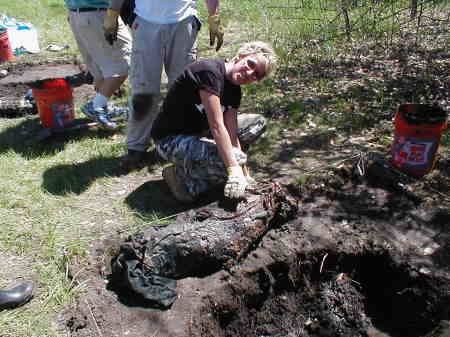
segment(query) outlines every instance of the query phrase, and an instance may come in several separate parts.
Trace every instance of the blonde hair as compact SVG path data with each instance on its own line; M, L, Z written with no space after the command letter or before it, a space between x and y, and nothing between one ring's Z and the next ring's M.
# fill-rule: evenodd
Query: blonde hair
M254 41L252 42L244 43L241 45L235 58L244 56L255 55L261 55L265 60L265 77L267 77L276 70L277 66L278 58L274 50L271 45L265 42L259 41Z

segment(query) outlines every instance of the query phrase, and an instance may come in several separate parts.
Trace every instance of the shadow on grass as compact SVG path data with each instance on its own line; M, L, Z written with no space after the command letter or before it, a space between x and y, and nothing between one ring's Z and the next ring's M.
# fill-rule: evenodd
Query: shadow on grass
M96 179L107 176L118 176L119 159L115 157L99 157L83 163L59 165L46 170L43 175L43 181L42 188L52 194L57 195L65 195L71 193L80 194L86 190L92 183Z
M89 187L96 179L104 177L120 176L124 173L120 170L120 162L118 158L112 157L99 157L83 163L60 165L49 169L44 172L42 188L52 194L62 196L71 193L78 195L86 191ZM197 203L185 205L179 202L173 197L169 189L163 179L158 180L151 180L142 184L128 195L125 199L125 203L134 211L144 216L153 216L164 217L185 211L205 205L217 199L216 195L212 194L208 199L203 199Z
M54 134L44 140L38 141L37 137L44 129L41 125L38 118L34 119L27 119L16 125L7 128L0 133L0 155L11 150L27 159L32 159L55 154L64 150L66 143L79 140L94 135L98 138L107 138L111 136L111 131L103 130L74 130L63 133Z
M144 183L126 197L125 202L131 209L141 214L158 214L159 217L165 217L190 210L205 206L218 200L223 198L223 186L220 186L210 192L206 195L201 197L197 202L190 204L185 204L181 203L174 198L166 183L162 180L154 180Z
M183 212L192 208L192 205L187 205L179 203L172 195L166 183L162 180L157 180L149 181L141 185L135 190L128 195L125 199L125 203L133 210L143 215L156 213L158 216L165 217L176 213Z

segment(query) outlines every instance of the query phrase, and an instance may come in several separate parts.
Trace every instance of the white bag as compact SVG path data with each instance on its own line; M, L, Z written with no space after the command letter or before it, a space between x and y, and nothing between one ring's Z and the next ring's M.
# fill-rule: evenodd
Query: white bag
M40 50L38 40L38 35L37 31L34 26L30 23L24 23L16 21L16 19L1 15L0 18L0 24L7 29L9 41L14 54L21 54L26 52L33 53L38 53Z
M8 34L11 46L13 53L18 54L24 51L31 53L38 53L40 50L38 42L38 35L36 29L32 26L21 25L23 26L20 26L8 28Z

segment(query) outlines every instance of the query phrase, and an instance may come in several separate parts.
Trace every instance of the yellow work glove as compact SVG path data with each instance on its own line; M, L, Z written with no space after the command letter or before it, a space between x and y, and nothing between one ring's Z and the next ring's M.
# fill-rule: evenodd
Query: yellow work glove
M117 40L118 26L118 22L119 12L111 9L108 9L105 16L103 24L104 34L105 39L112 45Z
M233 166L227 168L228 178L224 190L224 196L233 199L238 199L244 197L246 186L247 188L248 184L246 177L245 177L241 166Z
M210 36L210 46L214 46L217 37L217 41L216 50L217 52L221 47L223 43L223 38L224 34L222 24L221 26L219 14L213 14L215 15L211 15L208 17L208 21Z

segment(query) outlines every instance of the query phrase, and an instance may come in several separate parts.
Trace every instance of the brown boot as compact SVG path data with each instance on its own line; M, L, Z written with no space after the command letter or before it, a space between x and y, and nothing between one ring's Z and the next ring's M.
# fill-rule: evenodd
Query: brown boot
M162 173L163 177L174 197L179 201L183 203L191 203L195 201L194 197L191 196L184 185L177 180L176 171L176 167L173 165L164 168Z

